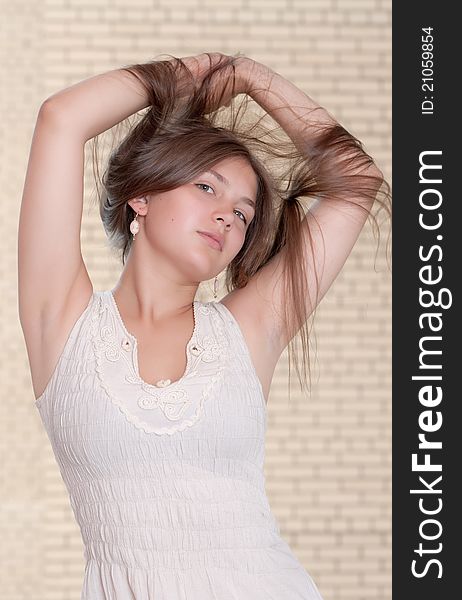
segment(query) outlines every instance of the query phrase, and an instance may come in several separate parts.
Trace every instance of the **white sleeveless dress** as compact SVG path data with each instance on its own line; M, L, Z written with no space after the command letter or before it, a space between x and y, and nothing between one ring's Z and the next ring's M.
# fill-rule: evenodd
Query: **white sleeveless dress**
M231 312L221 302L194 302L194 332L186 347L187 367L180 380L161 387L145 383L139 375L136 338L126 330L111 290L94 292L86 308L73 326L49 383L36 404L53 449L83 539L86 564L81 600L323 600L317 587L282 537L266 496L263 469L267 417L263 391L241 331Z

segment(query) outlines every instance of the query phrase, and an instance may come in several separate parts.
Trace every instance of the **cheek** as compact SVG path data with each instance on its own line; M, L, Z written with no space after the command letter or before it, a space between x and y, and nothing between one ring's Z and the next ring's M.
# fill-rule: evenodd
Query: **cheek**
M232 255L230 260L236 256L241 250L245 243L245 230L238 231L237 228L228 239L228 243L229 253Z
M198 220L197 212L197 207L183 202L178 202L173 199L162 204L155 212L152 216L152 225L155 230L164 234L172 235L193 229L194 222Z

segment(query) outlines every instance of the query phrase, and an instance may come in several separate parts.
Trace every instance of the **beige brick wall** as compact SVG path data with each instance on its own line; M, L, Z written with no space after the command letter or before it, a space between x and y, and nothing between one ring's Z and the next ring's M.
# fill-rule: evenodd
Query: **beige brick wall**
M0 43L0 99L2 234L1 320L2 338L0 367L2 380L1 424L0 584L2 600L78 600L84 567L80 534L72 516L67 494L35 407L25 347L17 313L17 227L22 189L36 114L43 99L59 89L91 75L134 62L144 62L163 52L181 56L207 51L242 52L280 72L329 109L344 126L361 139L389 179L391 175L391 0L242 0L222 2L215 0L34 0L1 0ZM312 397L302 397L294 380L290 406L287 399L287 356L284 352L276 370L269 400L266 473L268 495L283 535L318 585L325 600L384 600L391 597L391 281L382 250L375 263L375 240L366 227L337 279L320 305L315 326L317 349ZM109 288L117 280L120 267L107 249L104 233L91 197L93 177L88 166L82 236L83 254L96 290Z

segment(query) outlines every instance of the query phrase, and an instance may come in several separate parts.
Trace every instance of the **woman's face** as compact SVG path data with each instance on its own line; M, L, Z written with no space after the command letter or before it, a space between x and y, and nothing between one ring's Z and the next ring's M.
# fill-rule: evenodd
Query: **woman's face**
M257 190L257 176L248 162L241 158L233 158L220 161L190 182L175 189L151 197L147 206L144 231L145 237L155 254L160 253L171 260L192 281L201 281L212 278L226 268L243 246L248 228L255 215L255 206ZM198 232L208 232L218 236L222 239L221 249L208 238Z

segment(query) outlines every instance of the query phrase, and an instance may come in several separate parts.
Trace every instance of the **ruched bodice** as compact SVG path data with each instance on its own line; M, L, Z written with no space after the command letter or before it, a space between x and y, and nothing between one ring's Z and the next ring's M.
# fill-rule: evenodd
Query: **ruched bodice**
M95 292L72 329L46 390L36 403L48 435L82 535L86 565L81 599L86 600L321 600L316 585L281 536L265 492L264 449L267 416L263 392L239 325L229 310L219 302L194 302L194 331L186 347L187 363L183 376L175 382L154 385L146 383L139 375L136 338L126 330L111 291Z

